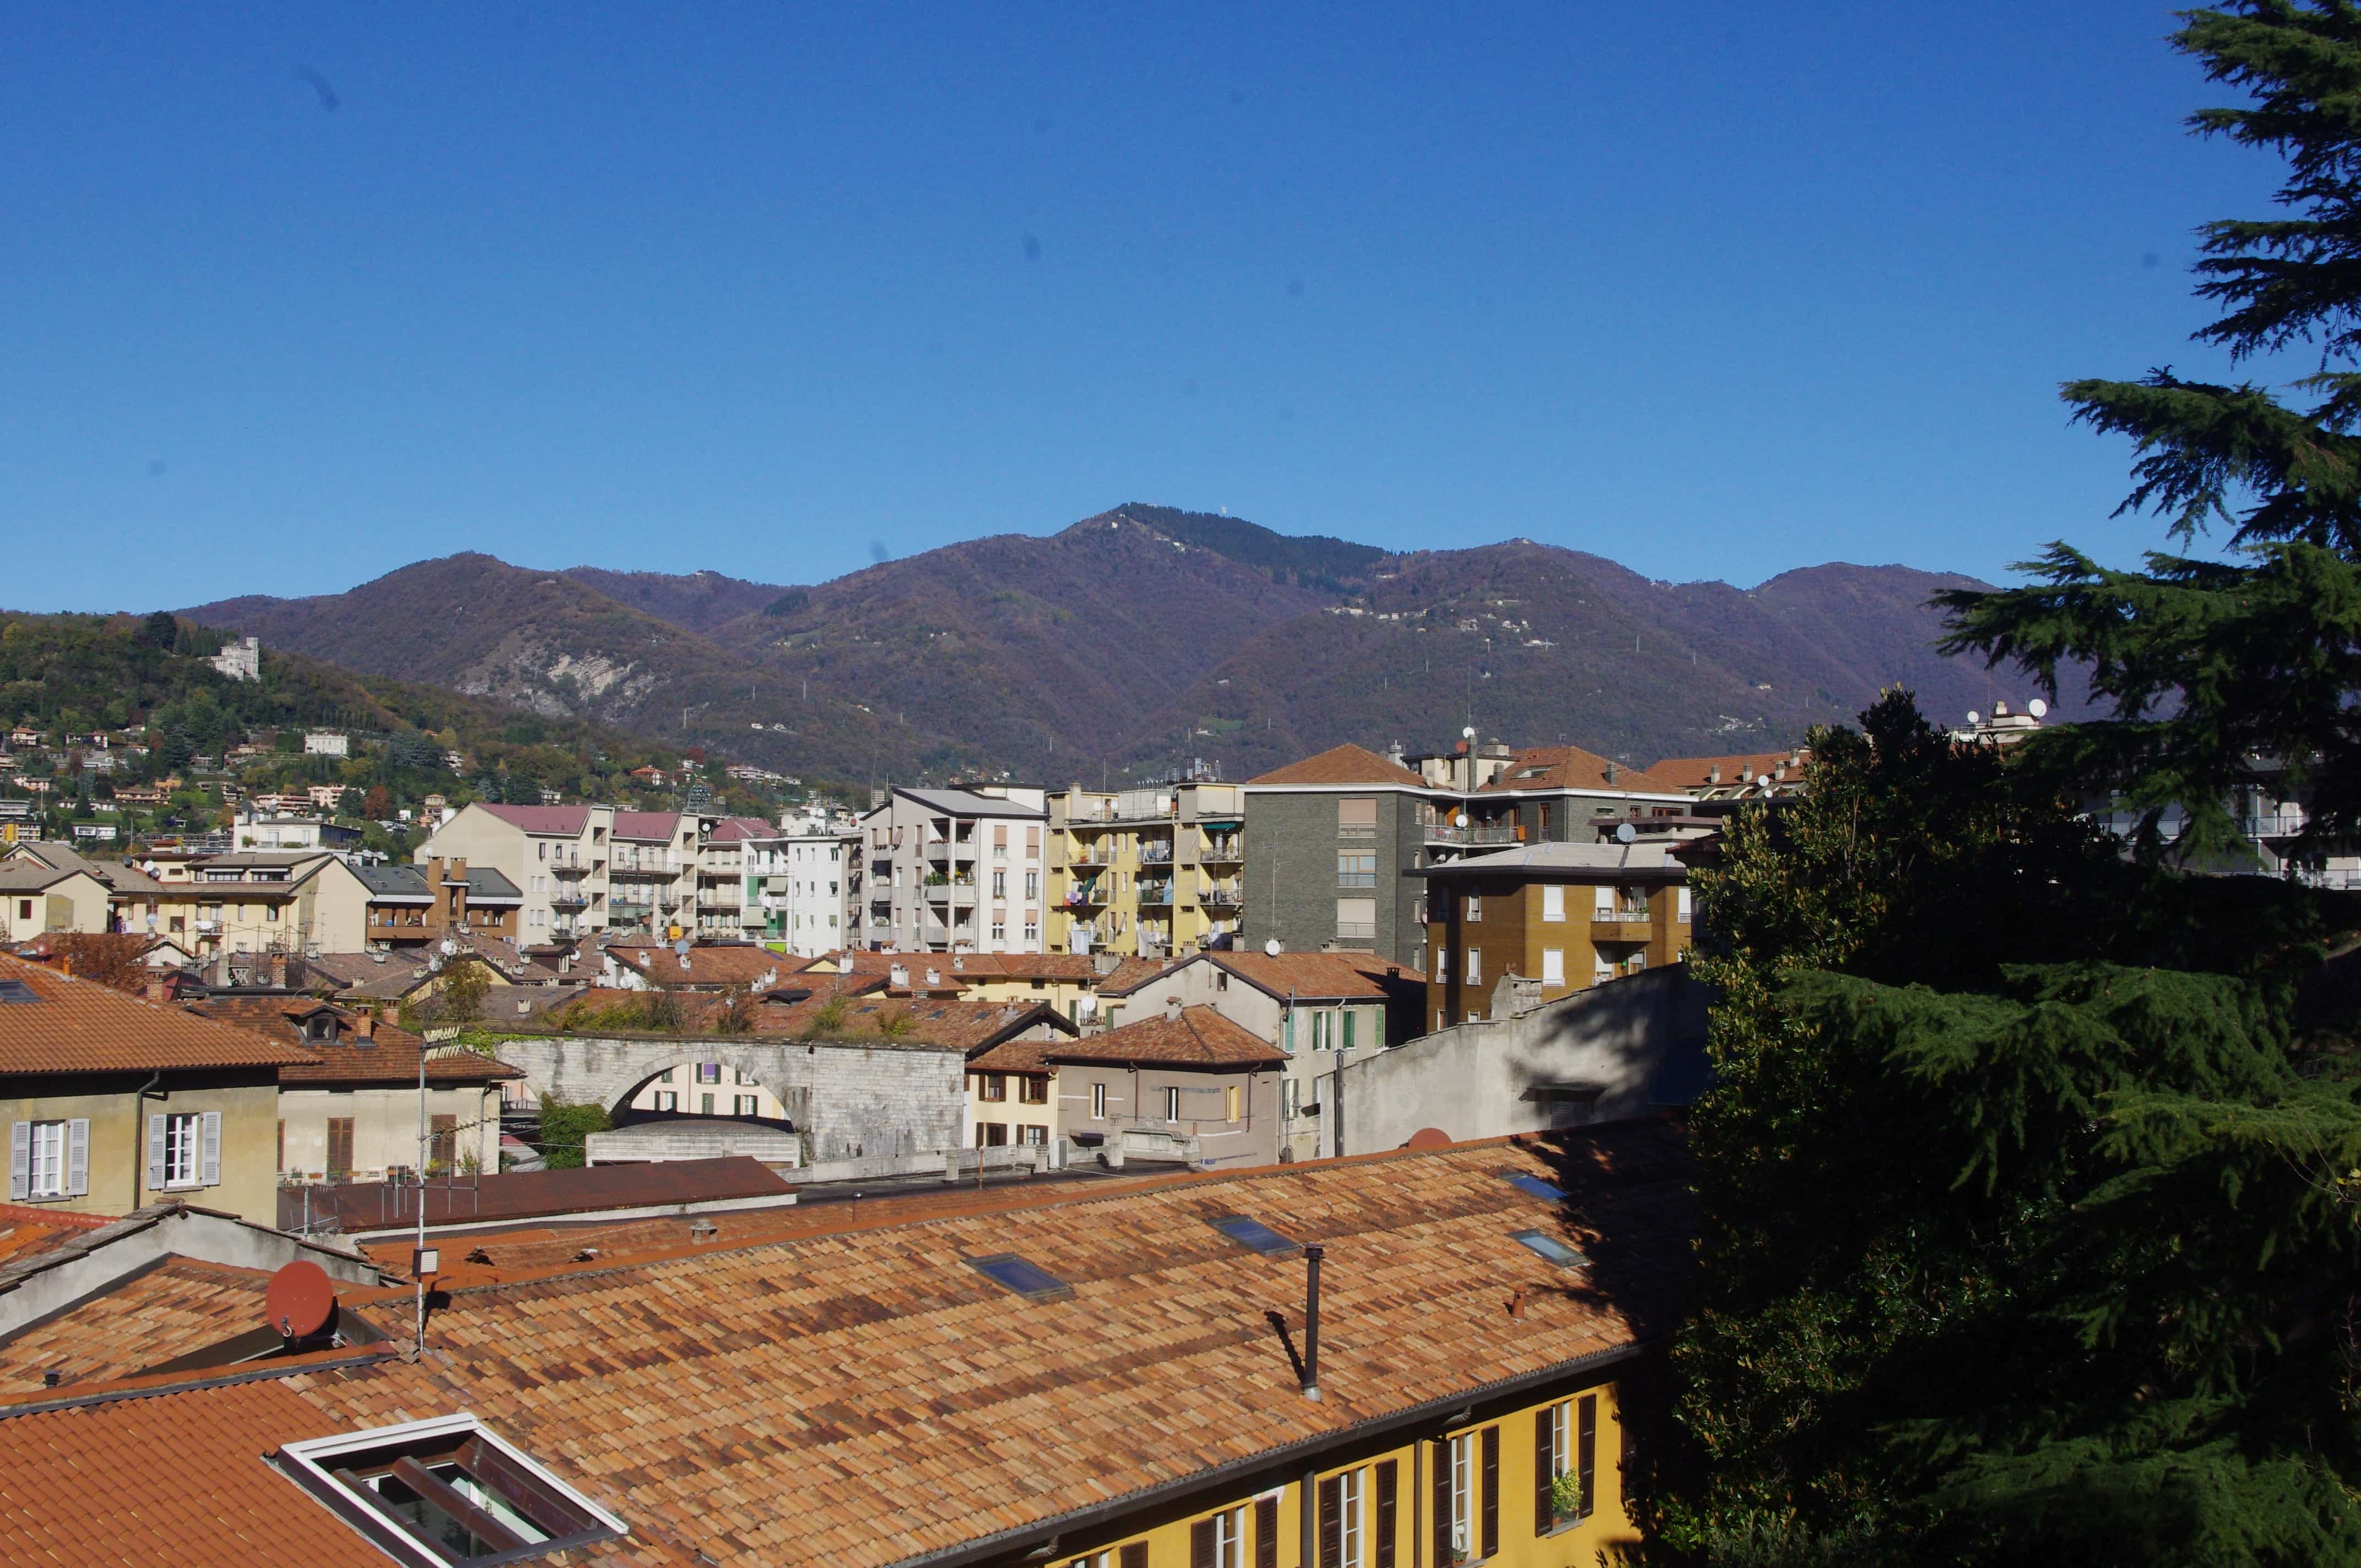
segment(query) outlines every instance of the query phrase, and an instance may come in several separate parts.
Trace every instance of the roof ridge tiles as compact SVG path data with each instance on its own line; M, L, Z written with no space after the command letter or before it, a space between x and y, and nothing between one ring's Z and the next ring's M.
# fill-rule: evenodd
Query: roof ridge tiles
M366 1346L339 1346L237 1365L236 1370L193 1377L185 1373L149 1374L64 1388L0 1393L0 1420L135 1398L153 1398L305 1374L344 1370L389 1360L406 1359L403 1350L390 1341Z

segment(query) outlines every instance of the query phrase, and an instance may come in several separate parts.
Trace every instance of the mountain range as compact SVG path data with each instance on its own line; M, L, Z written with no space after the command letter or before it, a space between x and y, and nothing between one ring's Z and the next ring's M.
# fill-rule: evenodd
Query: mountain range
M188 618L362 671L431 682L555 717L583 718L847 785L1005 773L1027 780L1116 782L1202 757L1239 778L1342 741L1443 748L1467 726L1521 745L1571 741L1637 765L1668 755L1763 751L1798 740L1808 725L1848 718L1888 685L1906 685L1938 720L2032 694L2024 677L1937 654L1932 594L1977 580L1895 565L1826 565L1784 573L1754 587L1650 580L1599 555L1525 541L1395 554L1334 538L1287 535L1230 517L1130 503L1047 535L1005 534L966 541L813 585L764 584L722 575L529 569L474 553L413 564L342 594L299 598L251 596L188 608Z

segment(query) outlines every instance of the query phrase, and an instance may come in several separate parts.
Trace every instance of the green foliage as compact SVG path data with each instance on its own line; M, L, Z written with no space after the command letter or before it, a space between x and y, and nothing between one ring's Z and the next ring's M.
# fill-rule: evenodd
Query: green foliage
M1695 1485L1664 1485L1653 1505L1664 1540L1722 1563L2361 1563L2361 1515L2345 1490L2361 1474L2353 1335L2361 1111L2345 1059L2318 1053L2292 1027L2298 985L2341 920L2332 896L2260 879L2188 879L2122 859L2031 771L2013 769L1994 749L1954 747L1893 693L1862 717L1865 733L1817 731L1809 796L1732 818L1719 864L1697 873L1703 978L1720 989L1709 1032L1719 1082L1694 1113L1703 1212L1701 1298L1675 1353L1680 1420L1699 1461Z
M588 1135L610 1129L612 1122L606 1109L600 1105L575 1103L544 1095L540 1102L539 1138L545 1166L553 1169L583 1168Z
M2164 849L2156 827L2171 806L2191 814L2181 845L2202 854L2236 844L2232 795L2259 758L2284 759L2311 817L2302 853L2361 829L2361 126L2352 109L2361 92L2361 10L2346 1L2248 0L2187 15L2175 45L2202 61L2210 79L2246 90L2250 103L2193 115L2195 130L2280 153L2290 169L2277 198L2289 215L2205 225L2198 294L2227 311L2195 334L2243 358L2318 345L2317 370L2296 382L2302 407L2261 385L2196 383L2160 368L2140 380L2075 379L2062 389L2081 422L2136 442L2136 486L2119 510L2156 510L2182 543L2218 521L2230 525L2231 564L2151 553L2139 573L2108 571L2060 543L2020 567L2041 580L2020 590L1939 595L1952 620L1945 649L2027 663L2055 694L2060 663L2088 663L2114 720L2037 737L2028 755L2055 779L2109 789L2147 816L2139 848L2153 859Z
M781 594L765 607L762 613L769 618L784 618L794 615L807 607L811 598L808 590L801 588L792 588Z
M690 1023L691 1010L679 992L666 988L620 992L615 1001L595 1004L586 998L567 1007L558 1020L562 1027L576 1032L617 1031L664 1034L681 1032Z

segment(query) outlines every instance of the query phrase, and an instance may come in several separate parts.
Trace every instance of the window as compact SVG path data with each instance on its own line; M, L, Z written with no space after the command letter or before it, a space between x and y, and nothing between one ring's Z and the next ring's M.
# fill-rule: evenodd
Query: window
M1469 923L1481 923L1481 899L1479 895L1470 892L1464 900L1464 919Z
M1229 1085L1224 1087L1224 1122L1236 1124L1241 1119L1240 1089L1235 1085Z
M1107 1087L1103 1081L1091 1084L1090 1094L1091 1116L1095 1120L1104 1120L1107 1113Z
M1023 939L1027 948L1038 947L1039 938L1038 923L1027 920L1023 928Z
M985 1073L980 1075L979 1095L982 1100L988 1102L1001 1102L1006 1099L1006 1075L998 1073Z
M328 1119L326 1144L326 1175L333 1181L348 1179L353 1171L354 1118L341 1117Z
M1590 1517L1594 1510L1598 1397L1587 1394L1575 1400L1559 1402L1536 1412L1535 1453L1535 1533L1540 1536ZM1561 1486L1561 1477L1573 1477L1572 1487Z
M1013 1253L962 1258L969 1266L1007 1289L1031 1299L1049 1299L1071 1295L1071 1288L1029 1260Z
M1040 873L1037 871L1028 871L1025 873L1024 885L1024 896L1027 901L1038 900L1039 894L1039 884Z
M995 944L1005 944L1005 925L1004 921L994 920L991 925L991 941Z
M1433 1522L1436 1562L1448 1563L1455 1554L1468 1558L1495 1556L1499 1551L1499 1431L1497 1425L1448 1439L1436 1445L1433 1476Z
M1348 1051L1356 1047L1357 1011L1350 1008L1341 1011L1342 1035L1342 1047Z
M715 1114L716 1107L716 1096L711 1093L702 1093L700 1097L700 1113L709 1116Z
M1180 1090L1177 1087L1168 1087L1164 1091L1164 1118L1167 1122L1177 1123L1180 1118Z
M1338 803L1338 837L1347 839L1375 838L1377 831L1378 801L1373 797L1342 798Z
M156 1190L218 1185L221 1134L219 1112L197 1113L159 1113L148 1117L148 1186Z
M1546 1233L1535 1230L1511 1233L1511 1237L1553 1265L1562 1268L1582 1267L1587 1264L1587 1255Z
M1546 885L1542 888L1542 920L1546 923L1563 923L1565 918L1565 888L1561 885Z
M1542 981L1544 986L1561 986L1565 984L1565 954L1562 948L1543 948L1542 954Z
M1037 1146L1046 1146L1048 1140L1048 1127L1042 1124L1022 1124L1019 1129L1019 1142L1024 1145Z
M1609 920L1614 919L1615 905L1614 888L1602 885L1594 888L1594 919Z
M1191 1563L1204 1568L1247 1568L1246 1543L1246 1510L1242 1507L1226 1509L1191 1526Z
M626 1535L628 1527L488 1430L473 1416L456 1416L286 1444L277 1455L297 1485L341 1513L397 1560L411 1561L423 1548L430 1560L455 1565L483 1557L534 1557Z
M1692 890L1684 884L1676 890L1676 902L1675 917L1677 921L1687 922L1693 920Z
M991 892L994 899L1005 899L1006 895L1007 872L1004 870L994 870L992 873ZM1005 848L1000 852L1005 853Z
M1341 889L1373 889L1376 885L1376 857L1375 853L1340 852L1337 856L1337 884Z
M1377 900L1373 898L1338 898L1336 902L1336 934L1339 939L1356 940L1373 940L1377 933Z
M721 1080L721 1063L699 1063L697 1067L697 1082L701 1083L719 1084Z
M1470 948L1466 952L1466 981L1470 985L1479 983L1481 979L1481 952L1479 948Z
M733 1095L733 1114L741 1117L758 1117L760 1113L760 1098L756 1095Z
M678 1107L678 1096L676 1091L660 1091L654 1094L654 1109L659 1112L676 1112Z
M1019 1078L1019 1095L1021 1103L1046 1104L1049 1099L1049 1079L1047 1075L1027 1074Z
M88 1192L89 1121L83 1119L15 1122L12 1125L10 1190L12 1200L85 1196Z
M431 1117L428 1169L448 1172L456 1168L457 1162L457 1116L450 1114L437 1114Z

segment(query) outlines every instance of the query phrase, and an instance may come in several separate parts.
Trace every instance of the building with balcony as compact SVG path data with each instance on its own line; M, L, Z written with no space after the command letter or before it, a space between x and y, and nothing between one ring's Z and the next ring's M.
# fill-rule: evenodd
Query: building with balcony
M1086 791L1076 785L1049 795L1049 948L1057 953L1108 952L1159 959L1186 956L1238 933L1244 914L1244 797L1241 786L1205 778L1116 791Z
M862 840L858 828L815 816L786 820L776 831L748 838L743 848L745 895L750 910L760 916L759 931L753 919L747 920L748 933L774 943L783 943L798 957L814 958L848 948L857 917Z
M883 804L860 818L858 849L865 896L859 895L858 945L874 950L910 952L1038 953L1044 950L1046 805L1040 789L983 784L971 788L894 788Z
M1527 983L1515 989L1521 1006L1535 1004L1611 980L1681 960L1692 942L1692 910L1686 868L1675 856L1678 839L1658 839L1650 841L1527 844L1425 868L1431 962L1427 979L1427 1023L1436 1030L1484 1016L1501 981L1513 976Z

